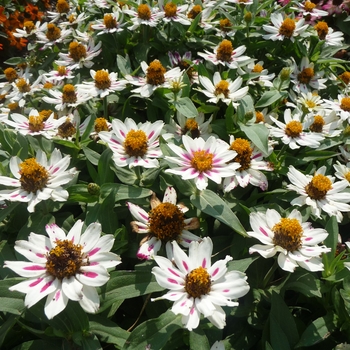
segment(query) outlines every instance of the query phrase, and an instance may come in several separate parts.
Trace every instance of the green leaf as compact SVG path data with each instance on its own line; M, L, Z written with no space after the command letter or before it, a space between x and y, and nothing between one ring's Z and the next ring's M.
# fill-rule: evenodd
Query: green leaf
M84 184L77 184L71 186L67 189L69 193L69 201L76 202L92 203L97 201L99 196L90 194L88 190L88 186Z
M56 350L62 350L62 346L60 342L56 339L55 341L43 340L34 340L25 342L11 349L14 350L41 350L45 349Z
M244 121L251 119L255 117L255 113L254 102L251 96L249 95L245 95L239 102L239 106L237 107L237 111L238 119L243 122Z
M210 190L205 189L199 193L192 194L190 198L191 202L195 206L203 212L215 218L230 227L235 231L244 236L247 236L246 232L239 220L229 207L227 203L216 194Z
M190 349L197 349L206 350L210 350L210 345L208 339L205 334L203 330L199 327L190 332L189 335Z
M255 260L259 259L259 256L254 256L256 257L251 257L243 259L237 260L235 260L228 262L228 271L236 271L245 272L248 268Z
M92 164L96 166L98 165L99 161L101 155L98 153L94 151L87 147L83 147L82 149L86 157L89 161Z
M13 57L9 59L4 62L4 64L15 66L21 64L21 63L25 63L25 59L22 57Z
M309 325L303 333L299 341L296 346L296 348L301 347L306 347L314 345L321 342L329 336L336 328L336 315L330 313L325 316L318 318Z
M177 111L178 111L186 117L189 118L195 118L198 114L198 112L195 106L189 97L183 97L173 102L173 104Z
M261 108L269 106L280 99L285 95L283 94L282 94L276 90L272 90L274 91L268 91L264 92L260 99L259 99L255 105L256 108Z
M12 314L19 315L23 312L25 308L23 300L24 300L24 294L19 292L14 291L10 291L9 288L18 283L22 282L25 279L15 277L17 278L10 278L0 281L0 312L7 312Z
M101 184L113 182L114 176L114 174L110 167L110 164L113 153L108 147L102 154L100 158L99 157L98 168L98 176L96 182L96 183Z
M112 192L114 193L116 202L126 200L149 197L152 193L152 191L148 189L143 188L134 186L130 186L122 184L110 183L106 183L101 186L100 191L100 196L102 200L106 197Z
M267 156L269 152L268 147L268 141L269 131L266 127L265 125L260 124L256 124L250 125L248 126L242 123L239 123L239 126L243 132L247 135L248 139L252 141L257 148L264 153L265 156Z
M2 346L6 337L6 336L8 333L16 323L17 320L19 316L17 315L9 315L9 316L5 322L1 324L0 331L0 347Z
M290 276L287 283L285 284L284 288L288 290L292 290L303 294L308 297L317 297L321 298L322 296L320 289L320 280L312 274L308 272L304 272L304 270L298 270Z
M166 344L171 335L178 329L182 328L181 315L176 315L170 310L167 311L158 318L146 321L137 327L132 331L123 348L123 350L144 350L149 347L152 349L162 349Z

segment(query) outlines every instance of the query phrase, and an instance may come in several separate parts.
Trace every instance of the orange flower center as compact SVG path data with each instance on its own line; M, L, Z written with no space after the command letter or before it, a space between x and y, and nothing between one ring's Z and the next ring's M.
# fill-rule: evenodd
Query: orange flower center
M10 83L15 81L17 79L18 75L15 69L11 68L6 68L4 71L5 76L6 78Z
M279 34L284 36L288 38L290 38L293 34L296 27L294 19L286 18L282 23L279 30Z
M102 117L98 118L96 118L94 126L95 132L100 133L98 132L104 131L108 131L108 127L106 119Z
M329 190L332 188L332 184L331 180L327 177L321 174L317 174L312 178L311 182L307 185L306 184L305 190L308 195L311 199L320 200L324 198Z
M42 190L47 184L49 177L47 170L41 165L37 162L35 158L30 158L19 164L20 171L19 169L21 188L30 193L35 193L39 190Z
M202 11L202 7L200 5L196 5L188 12L187 17L191 19L195 19L197 15L201 13Z
M76 128L69 118L67 118L65 122L58 127L58 130L57 135L61 137L61 138L65 138L67 139L70 137L74 136L76 133Z
M286 135L293 138L298 137L301 133L303 129L302 124L298 121L290 121L286 126L285 131Z
M138 11L137 9L138 15L138 17L144 20L150 20L151 18L151 11L149 6L145 4L142 4L138 6Z
M29 116L29 129L33 132L38 132L43 130L44 128L44 122L43 117L39 116Z
M228 40L224 39L220 44L218 47L216 57L217 55L217 59L226 62L230 62L232 57L233 49L232 43Z
M261 73L263 70L264 69L262 65L258 64L256 64L252 70L253 73Z
M312 11L316 6L317 5L309 1L306 1L304 5L305 10L309 12L313 12Z
M190 132L192 138L196 138L200 136L200 133L198 124L194 118L188 118L186 121L184 128L184 133Z
M75 62L79 62L82 58L86 58L87 52L86 53L86 48L84 45L77 42L71 42L69 45L69 52L70 56Z
M204 150L201 150L193 152L193 157L191 161L191 166L195 169L200 172L204 172L212 169L213 163L213 159L214 155Z
M350 112L350 97L345 97L341 99L341 103L340 105L341 109L343 109L345 111Z
M184 287L189 296L195 298L199 298L203 295L205 295L209 293L211 289L211 279L209 274L206 269L201 266L197 268L196 268L186 275L185 282L185 287Z
M240 138L236 138L231 144L230 149L236 151L237 155L234 159L234 161L240 163L241 167L237 171L242 171L250 168L252 152L253 150L250 145L250 141Z
M58 75L61 76L65 76L67 74L67 70L65 66L58 66L57 69Z
M60 38L61 34L61 29L56 26L55 24L51 23L50 22L47 26L47 29L46 36L49 41L54 41Z
M146 133L142 130L135 130L131 129L127 134L124 141L124 148L126 153L130 156L139 157L143 157L146 153L148 149L148 141Z
M228 32L232 30L232 23L226 18L222 19L221 19L219 23L221 31L226 32Z
M117 22L115 18L114 18L112 14L105 14L104 17L104 23L107 29L112 29L117 27Z
M303 234L303 230L301 225L297 219L293 218L281 218L280 222L274 225L272 229L274 233L273 242L275 246L279 246L291 252L298 250L302 245L302 241L301 239Z
M256 118L255 123L265 122L265 119L263 113L259 111L255 111Z
M25 29L27 34L30 34L35 28L35 26L33 22L31 21L26 21L23 26Z
M94 78L95 82L95 86L99 89L103 90L108 89L111 85L111 83L108 72L104 70L97 70Z
M164 6L165 16L169 18L177 16L176 15L177 11L177 7L175 3L171 2L169 3L168 3Z
M229 83L225 80L221 80L217 85L216 83L214 94L216 95L214 96L224 95L226 99L229 95Z
M310 81L314 76L314 72L313 68L308 67L310 68L305 68L299 73L297 77L300 82L300 83L304 84L308 84Z
M337 77L341 80L347 85L350 83L350 72L346 71L347 72L344 72L340 75Z
M155 85L155 86L163 84L165 81L164 73L165 75L166 70L162 65L159 60L156 60L152 61L147 69L146 78L148 84Z
M320 40L325 40L327 33L328 35L329 28L326 22L322 21L319 21L314 27L315 31L316 30Z
M25 93L30 91L30 86L26 81L24 78L19 78L16 84L16 85L18 89L21 93Z
M322 116L318 115L316 115L315 117L314 115L314 120L313 124L311 124L309 128L311 130L309 131L321 133L325 124L324 118Z
M61 14L66 13L68 13L70 9L69 4L66 0L58 0L56 6L57 12Z
M77 99L74 86L70 84L66 84L65 86L64 84L62 98L63 103L69 103L67 104L74 103L78 100Z

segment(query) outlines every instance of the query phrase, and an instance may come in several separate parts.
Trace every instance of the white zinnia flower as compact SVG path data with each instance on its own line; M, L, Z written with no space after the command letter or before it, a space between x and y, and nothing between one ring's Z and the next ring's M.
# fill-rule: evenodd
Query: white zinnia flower
M247 277L244 273L237 271L231 271L227 272L227 263L233 258L229 256L212 264L211 259L213 244L209 237L205 237L202 242L191 242L188 257L183 250L179 247L176 241L173 241L173 256L169 259L156 255L155 260L158 265L151 270L160 286L170 290L164 295L151 300L153 301L163 299L173 301L172 311L176 314L181 314L184 326L190 331L198 327L201 313L205 317L215 326L220 329L224 329L226 315L221 306L235 307L239 305L237 301L231 301L247 294L250 288L246 281Z
M253 231L246 232L248 235L257 239L264 244L256 244L249 249L250 254L257 252L266 259L278 254L278 265L285 271L293 272L296 267L299 266L309 271L323 271L322 259L320 257L321 254L332 250L324 246L317 245L325 240L328 235L326 230L319 228L313 228L310 222L302 222L302 216L300 212L294 209L287 218L282 218L280 214L274 209L267 209L266 213L254 212L250 214L250 224Z
M119 17L121 13L122 12L116 11L114 11L111 13L104 14L104 16L103 20L97 20L96 23L91 25L91 28L101 32L96 35L100 35L106 33L117 33L123 31L123 27L126 23L122 24L123 16L122 17L120 21L119 22Z
M109 279L108 269L121 263L119 256L110 252L114 241L113 235L105 235L101 237L101 224L92 222L82 234L83 221L78 220L67 234L55 224L46 224L46 231L49 237L31 232L27 241L21 240L15 242L15 250L30 261L6 261L4 266L9 268L27 280L10 287L10 291L18 291L26 294L24 303L26 307L30 308L43 298L47 296L44 310L47 318L51 319L65 309L69 300L77 301L86 312L97 313L99 306L99 297L95 288L104 285Z
M34 212L35 205L44 200L51 199L55 201L63 202L67 200L69 195L67 191L62 188L62 185L66 184L72 180L78 171L74 168L67 170L69 166L71 157L67 154L64 158L58 149L54 149L48 161L46 154L41 150L38 151L35 158L29 158L23 161L17 156L10 158L10 169L14 178L5 176L0 176L0 184L6 186L15 188L12 190L0 190L0 200L5 200L17 202L23 202L28 203L28 212Z

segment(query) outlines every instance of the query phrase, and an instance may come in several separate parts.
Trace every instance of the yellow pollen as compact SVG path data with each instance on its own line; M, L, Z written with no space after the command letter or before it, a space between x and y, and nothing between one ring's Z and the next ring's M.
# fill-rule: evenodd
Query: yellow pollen
M51 23L50 22L47 26L47 29L46 36L49 41L54 41L60 38L61 34L61 29L56 26L55 24Z
M17 102L12 102L14 103L10 103L6 106L11 110L9 111L12 111L16 110L19 106Z
M240 138L236 138L231 144L230 149L236 151L237 155L234 159L235 162L240 163L241 167L237 171L242 171L250 168L252 152L253 150L250 145L250 141Z
M75 62L79 62L82 58L85 58L87 54L86 49L86 48L84 45L74 41L69 44L69 52L70 56Z
M220 44L217 49L217 51L216 55L218 60L226 62L230 62L232 57L233 49L232 43L228 40L224 39Z
M261 73L263 70L264 69L262 65L258 64L256 64L252 70L253 73Z
M265 122L264 114L263 113L259 111L255 111L256 118L255 123Z
M70 9L69 5L66 0L58 0L56 6L57 12L61 14L66 13L68 13Z
M344 72L340 75L337 77L341 80L347 85L350 83L350 72L346 71L347 72Z
M75 135L76 133L76 128L69 118L67 118L65 122L61 124L58 128L57 135L61 137L66 139Z
M315 31L316 30L320 40L325 40L327 33L328 35L329 28L326 22L322 21L319 21L314 27Z
M318 174L314 176L309 184L305 186L305 190L308 195L311 199L320 200L324 198L329 190L332 188L332 184L331 180L327 177L321 174Z
M310 80L314 77L314 72L313 68L312 68L308 67L310 68L305 68L299 73L297 77L300 83L305 84L309 84Z
M202 7L200 5L196 5L188 12L187 17L191 19L195 19L198 14L202 12Z
M89 262L86 264L83 263L83 259L82 246L78 244L74 244L71 240L58 240L55 247L50 250L47 254L46 269L49 274L60 280L64 278L69 278L77 274L83 265L89 265Z
M213 159L214 155L204 150L201 150L193 152L193 157L191 160L191 166L200 172L204 172L212 169L213 163Z
M29 116L29 129L33 132L38 132L43 130L44 128L44 124L43 119L40 115L38 116Z
M30 86L26 81L24 78L20 78L20 80L19 78L16 84L17 87L20 92L25 93L30 91Z
M146 153L148 149L148 141L146 133L142 130L135 130L131 129L127 134L124 141L124 148L126 153L130 156L139 157L143 157Z
M274 233L273 242L275 246L279 246L285 249L290 252L298 250L302 245L302 239L303 231L302 227L300 223L297 219L293 218L281 218L280 222L274 225L272 229Z
M150 20L151 18L151 12L150 7L146 4L142 4L138 6L138 11L137 9L138 15L138 17L144 20Z
M282 23L279 30L279 34L284 36L288 38L292 37L293 34L296 27L294 19L286 18Z
M25 29L27 34L30 34L35 28L35 26L33 22L31 21L27 21L23 23L25 24L23 25Z
M298 121L290 121L286 126L285 131L286 135L287 135L293 138L298 137L301 133L303 129L302 124Z
M165 81L164 73L165 75L166 70L162 65L159 60L155 60L153 61L152 61L147 69L146 80L147 80L147 84L150 84L155 86L163 84Z
M55 85L49 82L46 82L43 86L44 89L50 89Z
M196 138L200 136L200 133L198 124L194 118L188 118L186 121L184 128L184 134L188 132L190 132L192 138Z
M106 119L102 117L98 118L96 118L94 126L95 132L100 133L98 132L104 131L108 131L108 127Z
M74 23L75 19L76 21L76 16L74 14L70 14L72 15L69 15L68 19L69 23L72 23L70 24Z
M311 108L313 108L317 105L316 104L314 101L310 100L306 100L305 103L306 107Z
M10 83L15 81L17 79L18 75L15 69L11 68L6 68L4 71L5 76L6 78Z
M350 182L350 171L348 171L344 176L347 181Z
M67 74L67 70L65 66L58 66L57 68L57 72L59 76L65 76Z
M340 105L341 109L343 109L345 111L350 112L350 97L345 97L341 99L341 103Z
M214 94L216 95L214 96L224 95L226 99L229 95L229 91L228 86L229 88L229 83L225 80L221 80L217 85L216 83Z
M318 115L316 115L315 117L314 115L314 120L313 124L309 126L310 131L314 132L318 132L318 133L322 132L323 128L323 127L325 124L324 118L322 116Z
M99 89L103 90L108 89L111 85L111 83L108 72L104 70L97 70L94 78L95 80L95 86Z
M112 14L105 14L104 17L104 23L107 29L112 29L117 27L117 22L115 18L114 18Z
M232 23L226 18L222 19L221 19L219 23L221 31L226 32L228 32L232 30Z
M21 188L30 193L35 193L39 190L41 190L46 187L48 181L49 175L46 169L41 165L37 162L35 158L30 158L19 164L20 171L19 169Z
M66 84L65 86L64 84L62 98L63 103L69 103L67 104L74 103L78 100L77 99L74 86L70 84Z
M313 12L312 11L316 6L317 5L309 1L306 1L304 5L305 10L309 12Z
M43 121L46 121L50 116L53 112L52 110L43 110L39 112L39 114Z
M177 11L177 7L175 3L171 2L169 3L168 3L164 6L165 16L169 18L177 16L176 15Z
M179 239L184 228L185 227L184 216L183 212L179 208L179 207L171 203L165 202L161 203L149 212L149 229L152 235L153 235L163 242L173 241Z
M196 268L186 275L185 282L185 287L184 287L189 296L195 298L199 298L203 295L205 295L209 293L211 288L211 281L210 276L206 269L201 266L197 268Z

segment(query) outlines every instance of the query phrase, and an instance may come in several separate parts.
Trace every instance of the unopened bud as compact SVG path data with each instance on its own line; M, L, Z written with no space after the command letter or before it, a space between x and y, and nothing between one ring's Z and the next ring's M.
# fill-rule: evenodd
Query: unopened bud
M94 183L89 183L87 187L88 193L92 195L99 195L100 193L100 186L98 184Z
M280 75L281 80L284 81L289 79L290 77L290 68L286 68L286 67L282 69Z

